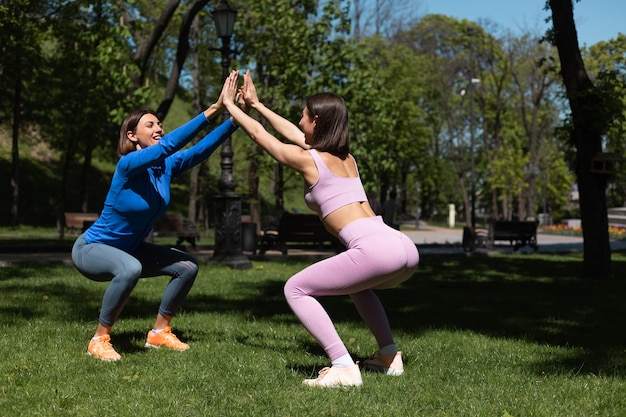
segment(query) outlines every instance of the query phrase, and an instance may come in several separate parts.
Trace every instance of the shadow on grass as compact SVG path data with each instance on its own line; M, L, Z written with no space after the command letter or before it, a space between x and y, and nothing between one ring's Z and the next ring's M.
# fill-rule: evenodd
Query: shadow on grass
M626 256L622 254L613 260L614 279L602 283L579 279L582 262L582 254L565 255L474 257L452 256L423 259L417 274L398 288L378 292L396 333L400 331L415 337L433 329L467 330L492 337L522 340L537 344L579 348L573 356L535 365L537 372L570 372L584 366L579 372L585 374L605 374L626 377L626 362L624 351L626 344L624 295L626 283L620 276L626 269ZM279 320L287 324L298 324L297 320L284 300L283 291L285 277L247 281L244 288L235 287L239 297L225 297L193 291L183 304L186 312L248 315L269 320ZM63 285L58 283L29 288L24 282L13 290L23 293L31 291L35 294L45 293L64 300L68 307L63 313L65 319L81 321L94 319L98 314L103 287L96 286L86 291L84 286ZM363 325L348 297L325 297L320 300L336 323L351 322ZM127 305L123 313L125 317L144 317L151 320L158 306L158 300L137 296ZM3 317L16 317L18 322L36 317L39 313L32 303L22 308L0 311ZM134 339L142 339L146 335L134 333L115 335L124 351L136 351ZM27 276L32 272L20 267L0 268L0 282L7 276ZM323 355L323 350L312 341L305 346L311 353ZM3 286L3 291L10 296L12 289Z
M394 329L418 337L425 332L433 329L466 330L497 338L510 338L539 344L581 349L566 358L555 358L553 362L537 363L534 372L598 374L603 373L626 378L625 333L626 304L623 298L626 288L626 282L620 276L626 269L626 256L617 256L613 261L614 278L606 282L581 279L582 253L553 256L439 257L423 259L418 272L409 280L397 288L378 292ZM284 281L259 280L255 287L262 295L236 301L209 299L200 295L191 296L186 302L186 309L214 308L221 312L248 312L257 317L283 316L290 311L282 295ZM351 322L363 325L348 297L325 297L320 300L336 323ZM323 351L315 345L307 346L312 353L323 355Z
M395 328L411 333L417 329L436 328L467 330L498 338L512 338L542 344L582 348L580 355L549 363L536 364L536 371L563 372L604 373L626 377L626 360L623 355L626 344L626 334L624 330L626 307L623 297L626 289L626 283L620 276L626 269L626 259L622 256L613 262L614 278L606 283L580 279L582 254L555 257L494 257L482 261L468 258L432 259L410 280L401 287L380 295Z

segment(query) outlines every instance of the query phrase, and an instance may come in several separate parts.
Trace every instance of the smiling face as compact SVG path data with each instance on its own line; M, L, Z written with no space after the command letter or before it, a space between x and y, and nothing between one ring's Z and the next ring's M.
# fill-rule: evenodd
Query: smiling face
M141 149L146 148L155 144L160 140L163 135L162 123L156 116L150 113L145 113L140 119L134 131L128 131L127 134L128 139Z
M302 117L299 123L300 128L301 128L305 135L305 144L311 145L313 140L313 136L317 120L317 116L311 116L307 107L302 110Z

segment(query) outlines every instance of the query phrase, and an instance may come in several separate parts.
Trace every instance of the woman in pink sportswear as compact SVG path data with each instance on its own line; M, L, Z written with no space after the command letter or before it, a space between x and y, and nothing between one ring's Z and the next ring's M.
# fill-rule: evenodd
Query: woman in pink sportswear
M316 297L335 295L349 295L379 345L379 352L372 358L364 362L364 369L384 372L389 375L400 375L404 372L401 354L396 347L384 308L373 290L393 287L410 278L417 268L419 256L416 246L406 235L386 225L371 209L360 179L355 159L349 152L348 111L342 98L332 93L320 93L307 98L298 127L272 111L260 102L248 70L244 76L244 85L238 90L237 77L231 77L224 98L224 103L233 120L256 142L280 163L299 172L305 180L305 200L308 207L317 212L326 229L340 240L346 247L346 251L311 265L289 279L284 288L285 296L290 307L305 327L324 349L333 364L321 370L317 378L303 380L306 385L323 387L362 386L361 373L338 334L329 316ZM293 143L287 145L266 131L260 123L239 109L236 103L237 94L242 94L248 105L258 111L280 135Z

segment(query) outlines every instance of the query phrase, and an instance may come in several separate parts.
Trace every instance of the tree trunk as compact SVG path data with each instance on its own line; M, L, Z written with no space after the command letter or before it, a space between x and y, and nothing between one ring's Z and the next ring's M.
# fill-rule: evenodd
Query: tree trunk
M283 171L283 167L280 163L276 163L274 170L274 185L275 207L275 215L280 216L284 210L284 186Z
M182 67L189 50L189 43L188 39L191 26L196 16L209 2L209 0L194 0L188 7L188 12L183 18L179 31L178 47L175 60L173 64L167 84L164 98L161 102L156 112L161 120L165 118L173 101ZM133 75L134 90L138 89L144 84L151 55L180 4L180 0L168 0L151 33L147 37L142 33L137 33L133 34L135 43L138 45L134 57L142 73ZM132 15L126 9L122 17L127 24L133 19Z
M92 144L96 143L96 139L92 137L90 141L85 150L84 161L82 167L82 180L80 193L81 209L82 212L86 212L90 211L88 206L89 196L89 179L93 177L90 174L92 162L93 147Z
M161 102L156 112L159 118L163 120L167 114L172 104L177 90L179 86L179 78L185 61L189 51L189 36L192 24L196 16L199 12L208 2L208 0L198 0L192 4L188 13L184 17L180 27L177 47L176 58L173 63L169 78L166 87L164 98Z
M400 176L401 180L401 189L399 197L400 197L399 205L400 207L400 213L398 214L403 214L407 213L407 190L408 186L407 181L409 172L408 168L402 167L401 168Z
M58 203L57 212L57 222L59 235L59 239L63 241L65 237L65 223L64 214L66 207L67 186L68 182L69 172L69 147L65 152L62 158L62 162L61 181L61 195Z
M193 19L193 68L192 73L193 91L193 106L194 114L199 114L202 110L202 106L200 100L200 73L199 52L198 48L199 42L198 34L200 29L198 17ZM187 218L189 222L197 223L198 218L197 211L197 203L198 195L203 195L199 190L199 179L200 165L197 165L190 169L189 192L189 196Z
M13 102L12 144L12 157L11 180L12 195L11 208L11 217L10 222L11 226L17 226L19 217L19 166L20 162L19 155L19 134L21 119L21 92L22 88L21 73L21 56L20 42L18 42L18 46L15 50L16 73L14 97ZM21 39L21 32L19 35Z
M583 274L585 278L604 279L610 277L611 261L611 253L609 241L606 195L606 179L604 175L590 172L591 162L594 155L602 151L600 126L594 125L596 111L600 109L599 99L592 83L587 74L580 52L574 20L572 0L549 0L554 28L554 39L561 63L561 73L566 89L572 113L573 127L572 138L576 148L576 161L575 168L578 184L584 244Z
M502 214L500 218L498 219L503 220L509 220L511 216L510 215L510 211L509 194L508 192L504 192L502 196Z
M500 213L498 201L498 193L497 189L493 188L491 192L491 210L490 219L495 220L499 218L500 217Z
M139 66L141 73L133 76L134 88L135 90L143 86L150 57L158 42L179 5L180 0L169 0L165 6L151 33L145 39L142 34L134 34L134 41L138 44L134 58ZM133 20L133 16L126 10L122 16L124 21L127 25Z
M253 156L249 159L248 172L249 204L251 222L256 224L256 231L257 235L260 234L262 224L259 188L259 165L258 158L263 155L263 149L253 143L252 148Z

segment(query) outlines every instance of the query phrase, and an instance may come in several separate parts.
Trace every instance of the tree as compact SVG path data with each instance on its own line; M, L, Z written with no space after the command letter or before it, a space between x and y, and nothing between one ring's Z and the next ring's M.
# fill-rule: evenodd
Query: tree
M45 30L45 2L26 0L16 0L8 2L4 1L0 4L0 51L3 58L0 64L0 117L0 123L10 119L11 129L11 174L10 183L12 191L11 196L10 225L15 226L19 223L20 189L20 171L19 138L23 123L32 119L32 110L28 87L40 62L40 40Z
M609 278L611 267L611 252L609 241L606 195L607 177L603 174L592 173L591 168L593 158L602 154L602 135L607 129L606 118L602 111L602 98L597 88L593 84L587 73L581 54L577 37L572 0L549 0L548 5L552 12L553 27L551 37L558 50L561 67L561 75L566 89L571 111L571 141L576 150L575 171L578 184L584 243L583 275L587 278L604 279Z
M587 51L582 51L586 67L596 87L600 90L608 120L609 126L606 132L605 143L605 151L622 157L622 162L614 165L615 173L608 178L609 182L607 197L609 206L615 207L624 206L626 201L626 164L623 158L626 153L626 142L624 138L626 131L626 35L620 34L614 39L600 42L590 47Z
M556 59L556 51L549 45L540 43L538 37L526 33L511 42L513 60L510 70L519 106L518 120L524 132L528 160L522 172L526 185L524 193L520 195L518 212L521 218L534 217L536 212L537 192L537 183L541 174L540 169L541 152L544 142L549 141L553 134L553 128L557 116L560 91L555 86L557 80L554 72L549 68Z
M348 30L347 11L341 9L337 2L325 2L322 9L318 10L319 2L312 0L289 1L285 0L262 0L248 3L246 11L237 22L240 30L238 37L243 58L254 70L254 78L260 97L266 105L289 120L296 121L300 119L304 97L322 90L337 90L345 80L350 64L349 60L350 48L343 37ZM282 166L275 164L256 145L251 144L247 155L249 163L248 189L250 194L252 221L260 225L260 206L259 183L262 170L269 171L275 202L272 214L279 214L283 209L283 194L285 185L290 183L289 178L300 178L292 171L283 176ZM292 187L300 189L300 181Z
M477 67L469 77L477 79L477 86L472 82L469 87L477 98L480 119L479 140L480 158L478 171L480 203L485 207L490 206L486 199L491 198L491 209L489 215L491 219L509 219L511 215L510 205L515 199L519 199L523 185L517 187L513 184L506 188L499 185L508 182L513 170L517 180L521 179L521 172L516 172L520 162L526 158L523 151L523 140L518 127L519 123L515 115L516 102L511 91L511 71L515 54L506 49L507 42L485 32L472 30L470 41L472 56L470 65Z
M360 174L368 191L379 184L379 189L375 190L384 202L388 190L399 188L401 208L403 212L407 211L407 193L414 188L408 184L409 174L426 167L429 154L428 150L431 134L427 126L425 110L420 106L423 100L426 78L423 72L415 70L423 65L422 57L413 53L406 44L377 36L370 36L362 40L352 48L354 66L343 94L351 108L351 133L354 138L353 147L360 164Z
M452 171L456 179L456 199L462 199L466 223L470 224L472 177L471 160L473 153L471 137L476 114L473 110L477 100L473 80L476 76L474 63L476 38L482 37L475 25L465 20L461 21L441 15L427 15L412 28L399 36L400 41L406 44L413 52L421 57L419 71L424 74L423 101L420 102L426 114L424 119L429 125L429 130L432 134L431 157L439 161L439 172L434 170L437 179L446 177L443 171Z
M60 185L56 207L58 224L63 225L63 213L69 205L78 205L82 211L89 211L90 199L90 181L93 177L91 165L93 154L98 147L105 147L108 151L103 154L112 159L117 145L116 133L120 125L115 116L125 115L129 109L146 100L146 97L131 89L132 84L128 73L133 71L131 56L125 45L128 35L124 27L110 24L117 10L105 1L89 2L82 0L63 4L49 18L50 29L46 34L43 56L45 63L33 82L36 87L31 95L38 103L37 118L41 131L48 138L51 146L61 152ZM80 178L83 182L77 187L69 182L70 174L77 160L82 162ZM68 204L66 198L79 197ZM60 226L59 231L62 239L64 228ZM95 204L102 204L99 199Z

